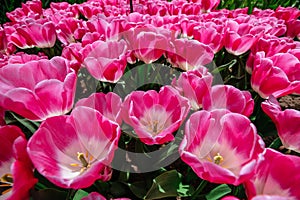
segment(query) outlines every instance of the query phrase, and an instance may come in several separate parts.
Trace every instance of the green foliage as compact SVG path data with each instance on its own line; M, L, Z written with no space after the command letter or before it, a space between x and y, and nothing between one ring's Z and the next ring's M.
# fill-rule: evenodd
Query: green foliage
M75 194L73 198L73 200L81 200L83 197L88 196L89 193L83 190L78 190Z
M227 193L228 195L231 191L231 189L227 184L223 184L218 186L212 190L205 196L207 198L205 199L212 200L217 200L226 195Z

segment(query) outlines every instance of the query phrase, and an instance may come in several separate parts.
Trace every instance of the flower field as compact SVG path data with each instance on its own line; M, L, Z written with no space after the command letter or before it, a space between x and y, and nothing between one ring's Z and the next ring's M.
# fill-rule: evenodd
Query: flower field
M268 200L300 200L300 17L299 2L264 1L176 0L171 1L157 0L93 0L73 2L55 2L32 0L15 7L14 2L5 2L0 31L0 199L19 200L53 200L153 199Z

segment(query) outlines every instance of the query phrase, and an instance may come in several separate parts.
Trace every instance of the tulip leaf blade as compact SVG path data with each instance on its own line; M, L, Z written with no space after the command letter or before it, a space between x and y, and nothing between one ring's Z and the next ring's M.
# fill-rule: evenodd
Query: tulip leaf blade
M175 170L171 170L163 173L153 179L153 183L151 187L148 191L144 198L145 199L157 199L169 197L186 196L188 196L189 190L190 190L188 185L182 185L182 175Z
M226 195L227 193L228 195L231 191L231 188L226 184L222 184L218 186L212 190L205 196L207 198L205 199L212 200L217 200Z
M75 194L73 198L73 200L80 200L84 197L88 196L89 193L83 190L79 189Z
M7 120L6 118L6 123L9 124L14 122L14 120L15 120L21 124L25 127L33 134L36 130L39 125L37 122L34 122L29 120L25 118L23 118L12 112L9 112L9 113L13 118L14 119L9 119Z
M279 137L277 138L270 144L269 148L275 149L279 149L280 146L282 146L282 143Z
M219 66L213 70L212 71L211 73L213 74L217 74L227 69L229 69L233 67L237 62L237 60L235 59L231 60L230 62L223 65Z

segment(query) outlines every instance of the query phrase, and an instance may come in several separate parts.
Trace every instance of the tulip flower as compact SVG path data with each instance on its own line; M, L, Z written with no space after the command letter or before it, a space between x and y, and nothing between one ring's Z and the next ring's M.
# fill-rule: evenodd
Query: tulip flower
M33 1L28 1L24 4L23 2L22 4L22 8L18 8L10 12L6 13L6 16L13 22L21 22L28 18L35 19L40 19L42 15L42 9L43 11L42 5L42 1L38 0L31 0Z
M167 53L167 57L169 62L175 67L177 67L185 71L186 71L198 68L198 67L203 66L209 63L213 60L214 54L211 48L208 46L197 41L197 40L180 39L176 39L172 41L173 46Z
M132 51L136 58L148 64L158 60L169 47L168 42L169 36L170 38L169 32L164 29L151 26L147 26L143 27L138 27L132 28L122 34L126 40L128 44L129 49Z
M122 76L127 64L126 57L127 59L127 48L125 40L115 41L109 41L105 42L100 40L88 45L87 45L83 51L87 51L90 52L85 54L88 55L84 58L83 65L85 66L92 76L101 81L114 83L118 81Z
M42 20L44 21L36 22L32 22L28 24L25 24L17 28L16 27L16 32L13 33L10 37L11 42L18 47L22 49L30 48L34 47L43 48L49 48L54 46L56 39L55 27L53 23Z
M225 109L229 110L229 111L242 114L248 117L252 114L254 107L254 101L251 96L250 92L246 91L241 91L238 89L232 86L228 85L216 85L211 88L210 94L209 92L203 99L203 108L204 110Z
M33 188L37 181L33 174L33 166L27 154L26 149L27 142L23 133L18 127L14 126L7 126L9 125L0 127L0 138L1 148L5 149L5 151L2 150L0 153L0 181L1 193L0 199L13 200L29 200L29 191ZM6 188L6 190L2 190Z
M252 25L248 23L244 23L240 24L235 21L231 20L232 21L228 21L227 27L229 27L225 30L224 43L225 47L228 52L234 55L238 56L248 51L256 41L257 37L253 33L249 33L252 27Z
M102 93L95 93L90 96L87 98L81 99L77 102L75 107L82 106L86 106L92 108L93 108L98 111L104 116L120 125L122 124L121 111L122 100L121 99L118 95L112 92L110 92L106 94Z
M194 27L193 33L194 39L207 45L212 49L214 53L216 53L221 50L221 49L224 45L223 27L221 26L217 26L216 24L212 23L206 23L202 26L198 26Z
M216 9L220 2L220 0L190 0L191 2L196 3L200 3L201 7L201 11L202 10L206 12L209 12L215 9Z
M179 91L181 95L189 99L191 107L193 110L197 110L203 107L202 106L203 97L209 94L211 87L213 76L208 72L207 68L203 67L200 67L200 68L193 70L181 73L178 79L174 79L172 83L173 86Z
M188 100L181 96L179 94L175 89L168 86L163 86L159 92L153 90L145 91L135 91L129 94L125 99L122 108L122 112L123 120L128 124L132 126L139 139L146 144L150 145L157 144L163 144L171 141L175 139L173 133L177 130L187 115L190 107Z
M286 34L287 36L292 38L297 37L299 40L300 38L300 20L294 20L287 22L287 32Z
M300 64L299 59L295 56L289 53L279 53L274 55L270 57L265 57L264 52L258 52L254 62L256 63L253 70L251 78L251 85L254 91L256 91L262 98L266 98L272 95L276 97L279 97L296 92L300 85L300 72L299 68Z
M102 116L99 112L91 108L81 106L74 109L70 115L66 116L59 116L46 119L35 133L29 140L27 151L34 165L39 172L50 181L60 187L77 189L89 187L98 179L105 181L109 180L111 176L111 171L109 166L114 156L114 152L117 148L120 135L120 127L115 123Z
M64 18L66 19L62 19L56 26L56 30L57 38L65 45L67 45L71 43L75 43L77 39L78 40L82 38L86 31L83 27L82 22L82 21L74 19L75 18Z
M246 180L245 185L246 193L249 199L257 199L261 200L268 199L286 199L291 200L300 198L300 194L299 190L300 186L300 177L299 173L300 165L300 158L297 156L289 155L285 155L278 152L274 150L267 148L265 153L264 158L258 165L254 177L248 180Z
M264 143L256 131L255 127L246 116L236 113L231 113L225 110L215 110L211 112L201 110L191 115L185 126L185 134L179 148L179 152L182 160L189 165L200 178L215 183L222 183L238 185L251 178L254 174L255 167L264 149Z
M75 92L76 80L76 75L74 71L70 69L66 60L60 57L55 57L50 60L44 59L28 61L24 64L9 64L1 68L0 69L0 104L4 109L12 111L22 116L31 120L43 120L49 117L65 114L70 111L73 105Z
M297 152L300 153L300 129L299 125L300 121L300 111L299 111L292 109L287 109L283 111L282 111L280 106L277 100L272 95L269 99L262 103L261 106L263 110L272 120L275 124L278 132L278 135L280 138L284 147L286 148Z
M253 62L257 62L256 57L256 53L260 51L264 51L266 57L269 57L274 55L277 53L286 53L287 51L296 47L296 45L291 38L280 38L273 36L262 36L264 37L258 39L256 43L252 46L250 54L246 63L246 68L247 72L251 74L253 70L253 67L258 64Z
M289 21L297 19L300 15L300 13L299 9L298 9L294 7L283 7L279 6L275 11L275 15L277 18L285 20L286 22L290 22Z
M94 33L96 32L103 36L105 39L106 40L118 40L120 35L118 34L121 33L123 31L122 28L121 23L124 21L115 17L112 21L108 22L107 19L102 16L98 16L100 17L94 17L90 19L90 20L86 22L87 30L92 33Z

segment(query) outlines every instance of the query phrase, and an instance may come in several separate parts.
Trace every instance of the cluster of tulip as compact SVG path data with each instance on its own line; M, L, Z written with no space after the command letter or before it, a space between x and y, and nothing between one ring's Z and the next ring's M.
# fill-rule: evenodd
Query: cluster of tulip
M142 145L144 155L171 145L178 154L178 159L189 167L202 183L197 190L189 183L190 190L184 194L172 193L173 197L180 196L197 198L205 182L235 186L242 186L248 199L300 199L300 156L300 111L293 109L282 109L277 100L282 96L300 94L300 35L300 10L291 7L287 8L279 7L275 10L261 10L256 8L249 15L247 8L232 10L216 10L219 0L175 0L171 2L158 0L134 0L132 6L126 0L90 0L81 4L51 3L50 8L44 9L40 0L31 0L6 15L11 21L0 26L0 147L0 198L15 199L27 199L38 194L45 180L59 188L83 191L82 198L88 200L124 197L133 198L158 198L152 194L153 188L139 196L132 187L135 174L146 172L137 166L131 165L133 173L128 169L123 170L129 177L124 185L132 191L126 196L114 195L94 190L93 183L111 181L116 173L122 171L120 165L133 162L126 152L117 170L114 166L118 161L120 148L126 151L136 144ZM123 96L114 90L115 85L121 84L126 74L141 65L145 68L155 68L156 64L168 69L170 73L163 74L158 71L157 76L168 75L168 80L157 88L150 81L150 89L136 89ZM270 117L276 128L275 135L288 153L282 153L279 148L270 148L265 145L263 133L256 126L257 114L264 114ZM75 98L79 92L84 93L89 89L88 85L79 86L79 80L93 79L100 85L110 85L110 90L95 89L83 98ZM237 199L241 197L230 191L218 196L225 199ZM159 187L159 194L170 194L155 180L152 185ZM148 70L141 70L137 78L150 76ZM160 168L170 173L170 168L159 164ZM218 74L223 78L223 83L217 83ZM159 170L153 164L146 169ZM142 160L136 159L138 165L146 164Z

